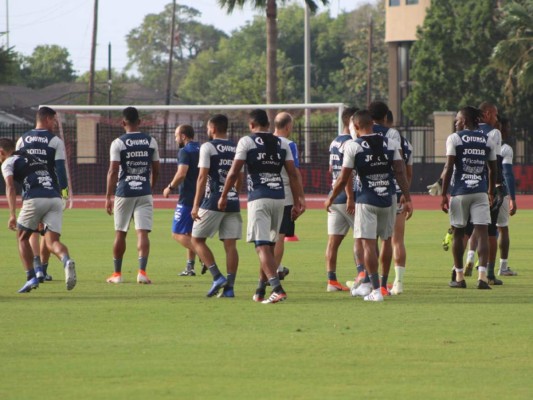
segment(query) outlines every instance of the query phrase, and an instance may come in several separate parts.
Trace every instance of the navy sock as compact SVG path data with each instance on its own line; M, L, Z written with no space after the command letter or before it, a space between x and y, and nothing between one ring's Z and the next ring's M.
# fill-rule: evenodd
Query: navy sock
M42 263L42 267L44 275L48 275L47 274L48 263Z
M41 261L40 256L34 256L33 259L33 267L34 269L38 267L41 267Z
M375 273L370 276L370 280L372 283L373 290L374 289L379 289L380 285L380 282L378 273Z
M70 259L71 258L67 255L66 255L61 258L61 262L62 262L64 267L66 267L66 264Z
M236 273L228 273L227 276L227 280L226 287L234 287L236 277Z
M371 282L368 272L365 269L365 278L363 279L363 283L367 283Z
M337 272L331 271L327 273L328 275L328 280L337 281L336 273Z
M122 263L122 259L113 259L114 267L114 272L117 273L121 273Z
M264 281L260 280L258 281L258 285L257 289L260 290L264 292L266 290L267 282L268 281Z
M26 271L27 279L28 280L29 280L36 277L35 270L33 268L28 271Z
M139 265L139 269L143 271L146 271L147 263L148 258L146 257L139 257L138 259Z
M220 272L216 263L208 267L208 269L212 275L214 280L218 279L222 274Z
M383 287L387 287L388 275L384 276L381 276L381 286Z
M187 260L186 270L187 269L189 271L194 270L195 260Z
M360 273L365 271L364 265L362 264L357 264L356 269L357 267L357 272Z
M493 262L488 262L487 267L487 277L490 279L494 279L495 277L495 271L494 273L495 267L495 263Z
M275 276L269 279L269 282L273 290L273 291L277 292L277 288L282 286L281 285L279 279L279 278L276 274Z

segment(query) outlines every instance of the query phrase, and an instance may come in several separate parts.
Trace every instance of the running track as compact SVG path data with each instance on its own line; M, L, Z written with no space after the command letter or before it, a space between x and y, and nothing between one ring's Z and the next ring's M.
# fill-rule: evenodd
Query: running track
M440 198L427 195L412 195L414 210L440 210ZM79 195L74 196L73 208L103 208L105 201L104 196ZM178 198L175 194L166 200L161 194L154 196L154 207L164 209L174 209ZM312 209L322 209L326 196L324 195L306 195L307 204L307 208ZM517 203L518 209L533 209L533 195L517 195L516 199ZM5 197L0 198L0 208L7 208L7 201ZM241 195L241 206L246 207L246 197Z

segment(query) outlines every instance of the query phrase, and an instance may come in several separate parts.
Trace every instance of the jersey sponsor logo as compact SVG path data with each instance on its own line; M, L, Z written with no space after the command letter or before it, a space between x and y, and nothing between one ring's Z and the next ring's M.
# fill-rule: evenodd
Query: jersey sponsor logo
M126 139L125 143L126 143L127 146L132 146L145 145L149 145L150 143L148 139Z
M27 149L27 153L30 154L35 155L35 154L39 155L43 155L45 156L47 155L47 151L44 149Z
M217 151L220 152L234 152L236 151L236 147L235 146L219 144L216 147Z
M486 154L486 150L484 149L464 149L464 154L467 155L480 155L485 156Z
M48 144L48 138L39 136L28 136L23 140L27 143L30 144L36 142Z
M340 159L339 155L335 154L330 154L330 161L340 161Z
M126 152L126 158L143 157L148 157L148 151L130 151Z
M476 136L470 136L466 135L461 138L463 142L467 143L474 142L479 143L483 143L483 144L487 143L486 139L484 137Z
M230 166L231 166L233 162L233 160L229 159L220 159L219 162L219 166L225 166L223 165Z

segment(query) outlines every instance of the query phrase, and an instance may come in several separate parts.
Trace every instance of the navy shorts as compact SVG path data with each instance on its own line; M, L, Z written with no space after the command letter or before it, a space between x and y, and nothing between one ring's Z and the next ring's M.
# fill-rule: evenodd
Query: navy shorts
M191 234L193 225L193 220L191 215L192 207L189 207L182 204L177 204L174 215L172 226L172 232L175 234Z
M294 236L295 228L295 224L292 218L291 214L293 206L292 205L288 205L284 207L284 210L283 217L279 232L280 234L284 234L289 237L290 237Z

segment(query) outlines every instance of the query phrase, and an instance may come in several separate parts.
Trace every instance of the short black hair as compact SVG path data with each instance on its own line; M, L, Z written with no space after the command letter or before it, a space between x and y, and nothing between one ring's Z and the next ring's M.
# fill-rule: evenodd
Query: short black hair
M12 140L8 138L0 138L0 148L8 152L13 152L15 149L15 142Z
M179 132L180 134L184 134L186 136L190 139L193 139L194 137L194 130L192 126L190 125L180 125L179 128Z
M389 111L387 104L381 101L374 101L369 104L368 110L374 121L383 121L387 115L387 111Z
M249 122L252 122L262 127L267 127L270 125L266 111L262 109L253 109L249 114Z
M385 121L392 124L394 121L393 114L391 110L389 109L386 114Z
M124 121L130 124L135 124L139 123L140 120L138 110L134 107L128 107L124 109L122 113Z
M227 116L226 116L222 114L214 114L207 122L213 124L218 132L222 133L226 133L228 128L228 124L229 124Z
M459 111L463 116L465 120L465 127L471 127L476 128L478 127L481 120L483 114L482 110L479 109L472 106L464 106L466 107L462 107Z
M348 126L350 122L350 118L359 110L357 107L351 106L350 107L346 107L342 112L342 120L344 127L347 127Z
M369 111L367 110L358 110L353 116L354 123L356 120L361 129L362 128L367 128L373 125L373 119Z
M42 107L37 111L36 118L39 121L41 121L47 118L52 118L56 115L56 111L49 107L45 107Z

